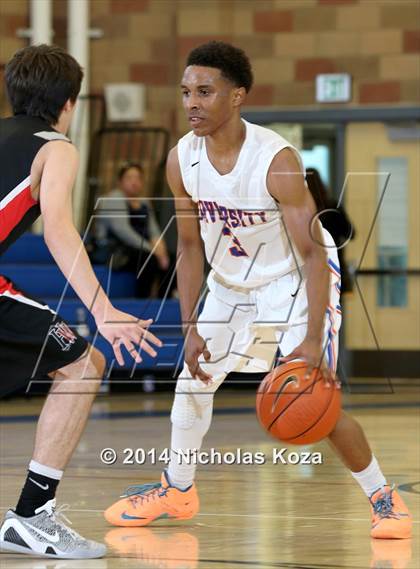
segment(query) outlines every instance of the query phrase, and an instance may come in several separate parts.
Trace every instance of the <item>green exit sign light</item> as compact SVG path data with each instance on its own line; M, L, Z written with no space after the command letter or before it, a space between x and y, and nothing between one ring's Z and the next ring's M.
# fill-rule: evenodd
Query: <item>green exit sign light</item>
M347 102L351 101L351 76L348 74L342 73L344 74L321 74L316 77L316 101L322 103Z

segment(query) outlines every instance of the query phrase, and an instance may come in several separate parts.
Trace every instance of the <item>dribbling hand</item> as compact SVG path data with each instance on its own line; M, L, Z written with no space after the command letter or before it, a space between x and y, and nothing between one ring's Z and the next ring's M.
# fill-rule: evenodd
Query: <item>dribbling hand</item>
M303 342L296 347L289 355L279 358L279 363L286 363L296 359L304 360L307 365L307 370L305 378L309 378L314 368L318 368L321 372L324 379L327 385L331 385L336 384L337 387L340 387L340 382L334 371L329 368L324 357L324 350L321 342L310 338L305 338Z

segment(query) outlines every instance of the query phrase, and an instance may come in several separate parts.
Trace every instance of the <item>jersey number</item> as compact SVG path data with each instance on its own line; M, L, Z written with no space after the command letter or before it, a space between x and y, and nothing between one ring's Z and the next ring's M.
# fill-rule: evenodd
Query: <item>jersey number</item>
M229 246L229 251L232 256L239 257L244 256L248 256L247 252L245 250L238 239L232 232L229 227L225 226L224 225L223 231L222 229L223 235L230 236L232 239L233 244L234 242L234 246L230 247Z

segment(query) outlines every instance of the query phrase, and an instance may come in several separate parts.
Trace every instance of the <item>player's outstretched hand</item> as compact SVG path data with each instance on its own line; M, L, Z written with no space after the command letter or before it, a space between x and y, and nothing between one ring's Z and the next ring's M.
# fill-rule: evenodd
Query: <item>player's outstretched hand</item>
M305 338L303 342L294 349L289 355L279 358L280 363L286 363L293 360L298 359L304 360L308 366L307 369L306 377L310 376L314 368L320 369L323 377L328 385L336 383L339 388L340 385L339 380L333 371L328 366L324 357L324 353L325 351L320 341L307 338Z
M192 377L201 381L206 384L210 383L212 379L212 376L204 371L200 366L198 360L199 356L202 354L206 362L210 361L211 355L206 346L204 339L200 336L196 330L190 330L186 338L185 345L185 361Z
M123 344L137 364L142 361L141 352L143 350L153 357L156 357L157 353L151 344L161 348L162 342L155 335L148 331L149 326L153 323L153 319L142 320L134 316L121 311L112 306L107 309L105 316L95 318L98 329L101 335L112 345L115 356L119 365L124 365L124 359L121 350Z

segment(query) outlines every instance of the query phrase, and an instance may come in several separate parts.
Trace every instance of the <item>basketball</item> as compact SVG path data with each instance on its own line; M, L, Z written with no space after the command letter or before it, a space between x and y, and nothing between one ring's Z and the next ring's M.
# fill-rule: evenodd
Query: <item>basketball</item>
M256 405L257 416L264 429L275 438L287 443L299 445L315 443L326 437L334 428L339 417L341 406L341 392L336 385L327 385L319 369L315 368L309 377L305 379L307 367L306 363L302 361L295 361L277 367L265 377L261 383L257 392Z

